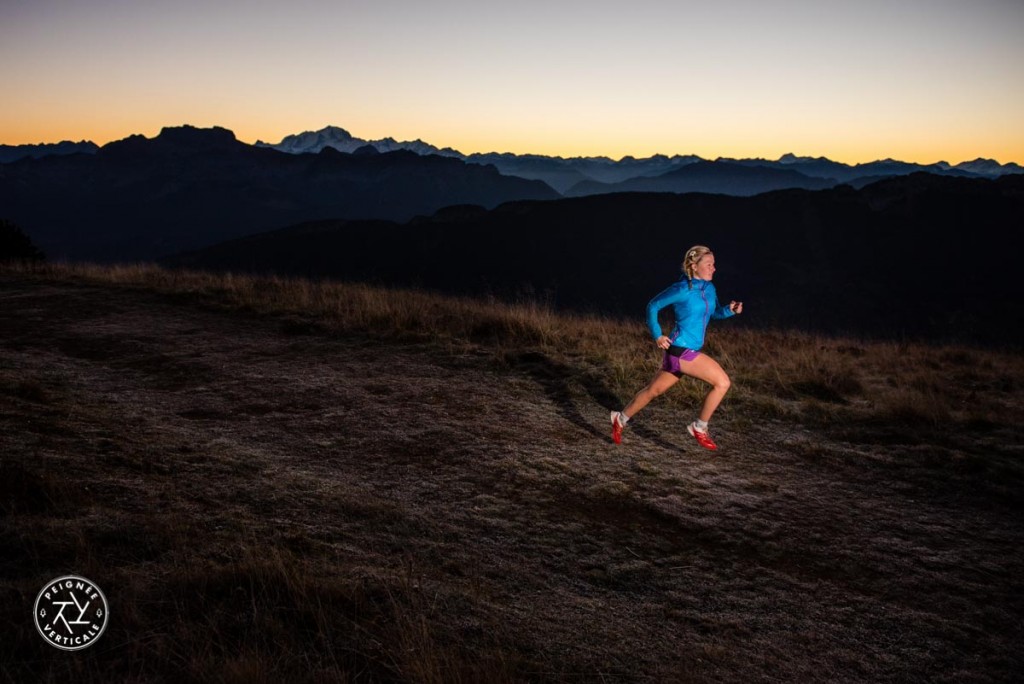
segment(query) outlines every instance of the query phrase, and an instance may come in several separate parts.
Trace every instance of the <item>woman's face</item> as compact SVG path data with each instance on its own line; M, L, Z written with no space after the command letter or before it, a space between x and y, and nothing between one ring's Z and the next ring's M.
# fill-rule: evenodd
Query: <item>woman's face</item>
M695 278L711 281L715 270L715 261L712 253L707 253L700 258L694 269Z

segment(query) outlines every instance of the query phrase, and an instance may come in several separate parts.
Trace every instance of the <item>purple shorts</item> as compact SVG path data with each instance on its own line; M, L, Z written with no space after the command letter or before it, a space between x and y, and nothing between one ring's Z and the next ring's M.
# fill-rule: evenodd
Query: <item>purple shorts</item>
M691 362L700 355L700 351L673 346L665 351L661 367L661 370L671 373L678 378L684 374L681 368L681 362Z

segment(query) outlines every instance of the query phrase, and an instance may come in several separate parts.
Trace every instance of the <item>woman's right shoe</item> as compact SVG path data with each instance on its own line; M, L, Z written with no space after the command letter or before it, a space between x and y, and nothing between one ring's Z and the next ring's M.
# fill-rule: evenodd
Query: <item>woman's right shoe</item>
M694 423L690 423L687 427L688 432L693 436L702 447L709 450L717 450L717 446L706 431L701 431L697 429Z

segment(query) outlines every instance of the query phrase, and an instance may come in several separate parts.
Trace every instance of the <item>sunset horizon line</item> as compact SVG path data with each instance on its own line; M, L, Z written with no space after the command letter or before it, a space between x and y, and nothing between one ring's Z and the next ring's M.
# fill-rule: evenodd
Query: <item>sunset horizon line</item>
M983 153L969 154L955 161L958 157L939 154L934 161L922 161L918 158L900 156L896 153L881 153L877 156L863 155L853 162L848 156L823 153L796 153L797 146L780 153L758 152L743 153L735 152L712 154L696 152L608 153L572 153L545 151L517 151L514 144L502 150L495 146L490 149L483 147L466 152L464 147L457 144L438 144L423 136L408 138L392 134L375 137L364 137L355 133L349 127L331 123L317 128L310 128L290 133L261 136L249 132L241 134L233 127L217 124L204 125L191 123L158 125L156 132L113 133L91 137L81 137L59 133L46 140L21 136L15 139L36 141L34 142L8 142L0 139L0 145L11 147L58 145L63 143L80 144L91 143L101 148L109 144L138 136L154 140L166 129L194 128L200 130L222 129L231 132L239 142L253 146L260 144L268 146L278 145L288 137L318 133L328 129L341 129L356 139L370 143L389 140L401 144L421 142L441 150L450 150L464 156L497 154L505 155L546 157L556 159L607 159L617 163L627 159L641 160L656 157L697 157L705 161L730 160L755 160L778 161L787 156L803 159L824 159L849 166L856 166L878 162L891 161L924 165L946 164L952 166L979 161L994 161L1002 166L1013 165L1024 166L1024 159ZM279 135L279 141L271 143Z

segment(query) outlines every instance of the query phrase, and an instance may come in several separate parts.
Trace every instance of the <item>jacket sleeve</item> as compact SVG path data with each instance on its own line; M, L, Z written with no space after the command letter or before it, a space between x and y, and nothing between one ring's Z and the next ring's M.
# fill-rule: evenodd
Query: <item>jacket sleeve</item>
M657 295L648 303L646 311L648 327L653 339L657 340L657 338L663 334L658 318L658 313L666 307L683 300L685 293L677 287L669 287Z
M716 320L728 318L733 316L736 314L726 305L719 305L717 297L717 290L713 294L714 298L711 318Z

